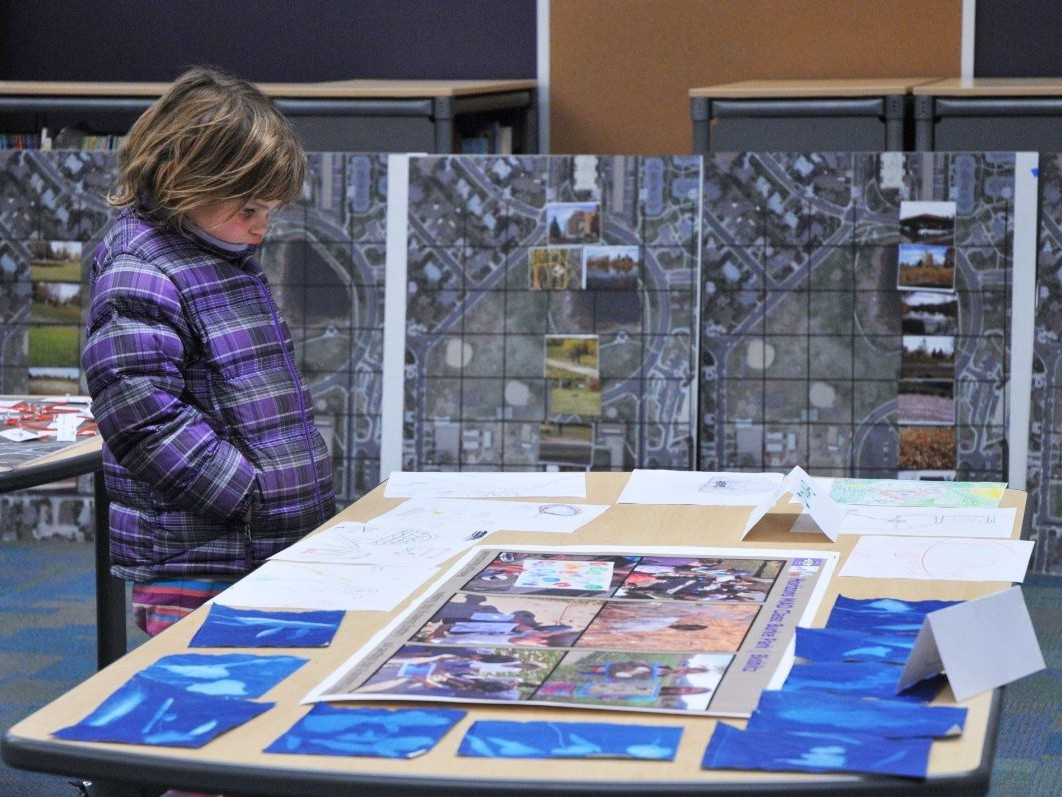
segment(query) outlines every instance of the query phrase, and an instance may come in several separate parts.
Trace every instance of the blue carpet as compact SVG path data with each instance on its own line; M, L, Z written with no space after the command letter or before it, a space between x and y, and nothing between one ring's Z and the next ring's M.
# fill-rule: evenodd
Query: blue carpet
M93 556L91 543L50 542L0 545L0 717L0 728L5 730L95 672L96 650ZM1062 576L1030 575L1022 588L1048 669L1008 685L1004 691L1003 713L990 793L991 797L1058 797L1062 792ZM13 769L0 762L0 797L74 797L78 792L66 779ZM146 636L130 624L128 630L130 647L140 643Z
M1049 575L1028 575L1023 585L1023 592L1045 661L1046 669L1008 685L1004 690L1003 710L990 791L992 797L1044 796L1053 797L1062 794L1062 577Z
M0 544L0 674L0 728L5 730L96 672L96 635L94 557L92 544L56 542ZM0 762L0 795L24 797L74 797L78 791L63 778L19 770L15 770ZM147 637L131 623L126 634L132 647Z

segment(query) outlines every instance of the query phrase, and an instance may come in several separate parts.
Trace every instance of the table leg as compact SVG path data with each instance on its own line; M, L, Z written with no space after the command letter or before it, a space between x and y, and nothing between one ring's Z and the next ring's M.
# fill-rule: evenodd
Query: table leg
M95 471L94 476L95 504L95 559L98 669L102 669L125 654L127 649L126 629L125 582L110 574L108 502L102 471Z
M710 99L705 97L694 97L690 99L693 136L693 155L707 155L710 151Z
M452 97L435 97L432 102L435 145L435 152L445 154L453 153L455 145L454 116L454 103Z

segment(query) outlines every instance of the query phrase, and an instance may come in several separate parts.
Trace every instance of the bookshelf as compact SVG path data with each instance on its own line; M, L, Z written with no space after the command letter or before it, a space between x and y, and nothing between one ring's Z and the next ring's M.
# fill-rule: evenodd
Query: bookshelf
M291 119L308 151L337 151L456 153L470 150L527 154L538 152L536 82L532 80L376 80L360 79L313 83L263 83L259 85ZM168 83L121 83L0 81L0 141L27 148L40 147L42 130L55 146L61 131L79 131L92 144L114 144L142 112L168 87Z

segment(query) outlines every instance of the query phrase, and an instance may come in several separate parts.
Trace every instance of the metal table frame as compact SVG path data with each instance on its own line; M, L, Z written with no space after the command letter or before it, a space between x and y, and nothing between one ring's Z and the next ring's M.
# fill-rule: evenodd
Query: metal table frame
M95 507L95 570L97 633L97 662L99 670L126 654L125 582L109 574L109 545L108 498L105 491L102 467L102 447L97 447L85 452L74 450L85 445L82 441L64 450L0 473L0 493L24 490L62 480L88 474L93 474Z

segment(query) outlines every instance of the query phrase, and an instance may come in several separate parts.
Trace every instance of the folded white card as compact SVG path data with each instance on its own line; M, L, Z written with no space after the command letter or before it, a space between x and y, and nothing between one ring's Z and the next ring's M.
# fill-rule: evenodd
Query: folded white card
M830 497L828 489L823 489L798 465L787 476L785 482L793 496L794 500L802 504L810 516L831 541L836 541L845 518L846 508Z
M901 676L897 692L941 671L946 674L956 700L961 701L1044 669L1045 664L1020 587L1015 586L1001 592L957 604L927 614Z
M742 540L760 520L765 517L781 496L787 491L793 495L793 501L802 505L817 527L832 541L836 541L844 520L846 508L830 497L829 493L828 482L814 479L799 466L795 466L785 477L772 493L766 493L764 499L751 510L742 535ZM809 531L809 528L799 528L798 531Z

